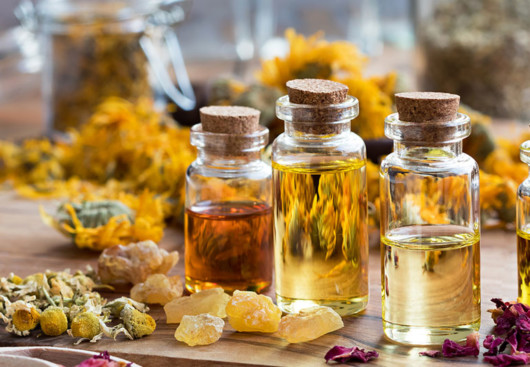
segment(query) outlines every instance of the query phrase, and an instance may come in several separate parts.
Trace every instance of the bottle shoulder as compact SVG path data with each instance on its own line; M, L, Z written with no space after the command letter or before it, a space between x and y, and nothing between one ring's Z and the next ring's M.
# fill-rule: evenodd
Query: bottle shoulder
M271 157L273 162L289 165L289 162L308 163L315 164L320 157L326 160L350 160L354 159L361 160L366 160L366 149L364 141L357 135L352 132L337 138L317 139L294 139L283 133L276 138L272 145L272 153Z
M212 166L205 164L197 159L196 161L192 162L188 168L186 174L188 180L211 178L224 179L230 180L237 179L264 180L271 179L272 175L272 169L271 165L261 160L258 160L249 164L235 168Z
M390 171L405 171L429 174L434 174L438 173L458 175L467 174L478 174L479 170L478 164L472 157L465 153L461 153L453 158L436 160L428 159L405 159L394 152L385 157L381 163L380 169L383 174Z

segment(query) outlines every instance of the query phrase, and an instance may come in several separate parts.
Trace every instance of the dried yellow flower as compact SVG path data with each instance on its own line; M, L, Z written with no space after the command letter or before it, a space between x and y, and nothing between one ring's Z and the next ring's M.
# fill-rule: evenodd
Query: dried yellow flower
M68 321L66 316L62 308L53 306L51 306L42 312L40 319L40 325L42 330L44 334L51 336L57 336L62 334L67 331L68 325Z

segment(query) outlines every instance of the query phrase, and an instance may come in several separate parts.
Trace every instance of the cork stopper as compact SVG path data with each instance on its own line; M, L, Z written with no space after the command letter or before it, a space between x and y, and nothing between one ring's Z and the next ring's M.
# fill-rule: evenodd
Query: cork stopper
M319 79L297 79L286 82L290 103L313 105L325 105L342 103L346 100L348 92L348 87L345 85L334 81Z
M240 135L245 134L250 134L258 130L259 124L260 111L250 107L234 106L207 106L200 109L201 122L203 131L207 132L227 134L236 134Z
M428 92L408 92L395 94L395 104L401 121L422 123L429 122L442 122L451 121L456 118L460 99L458 95L446 93Z
M289 103L292 104L292 124L296 130L309 134L322 135L336 134L344 129L344 118L353 107L349 105L341 105L348 100L348 87L340 83L332 81L320 79L295 79L287 82L288 95Z
M239 106L208 106L200 108L201 123L192 128L192 145L194 139L193 134L213 133L203 137L203 142L196 145L211 153L223 156L247 156L259 154L260 149L268 142L268 129L259 125L260 111L254 108Z

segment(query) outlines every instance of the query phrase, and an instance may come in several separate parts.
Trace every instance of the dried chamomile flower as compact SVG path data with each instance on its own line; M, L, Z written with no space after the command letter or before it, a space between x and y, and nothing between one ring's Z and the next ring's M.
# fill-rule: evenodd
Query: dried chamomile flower
M72 321L71 326L70 333L72 337L88 339L92 340L102 332L100 323L100 319L97 315L92 312L84 312L75 316Z
M107 303L103 308L103 312L108 312L111 316L115 318L119 317L121 312L125 305L129 305L142 312L148 312L149 308L142 303L126 297L121 297Z
M7 298L3 297L5 312L5 316L4 321L9 322L5 330L20 336L25 336L29 335L30 331L34 329L38 326L40 318L40 312L30 303L33 298L28 299L28 303L21 300L11 303Z
M68 328L68 321L66 316L62 308L54 306L49 307L43 311L40 317L40 325L42 330L44 334L51 336L57 336L63 334Z
M194 316L187 315L183 317L174 335L177 340L185 343L190 346L201 345L206 345L214 343L219 340L222 334L225 322L221 318L207 314L202 314Z
M309 341L320 337L321 336L339 329L345 326L339 314L329 307L323 306L317 306L301 310L298 314L287 315L281 318L278 330L279 336L285 339L290 343L297 343Z
M109 248L103 251L98 260L97 272L100 278L103 283L116 283L125 282L135 284L145 281L149 275L158 273L163 274L167 274L171 268L175 266L179 258L178 252L174 251L169 253L165 250L160 248L152 241L142 241L144 242L132 243L126 246L120 245Z
M174 299L182 296L183 290L183 284L181 278L178 276L169 277L164 274L152 274L147 278L145 282L139 283L133 286L130 292L131 298L136 301L151 304L157 304L164 305Z
M153 333L156 327L156 322L149 314L140 312L133 307L129 305L125 305L122 310L120 314L120 318L123 322L125 328L133 339L137 339L142 337L147 336Z
M222 318L226 318L226 306L230 299L230 296L224 292L223 288L212 288L187 296L175 299L164 306L164 310L166 315L166 321L168 324L175 323L180 323L182 319L185 315L197 315L205 313Z
M263 295L258 295L257 293L249 291L240 291L236 290L226 307L226 313L229 319L231 326L236 330L242 332L276 332L278 329L282 313L280 309L275 305L270 297Z

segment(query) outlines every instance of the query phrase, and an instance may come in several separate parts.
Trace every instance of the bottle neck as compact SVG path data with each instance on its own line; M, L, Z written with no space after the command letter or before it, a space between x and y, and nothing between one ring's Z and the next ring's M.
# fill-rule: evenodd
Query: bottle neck
M346 133L346 134L351 132L351 120L336 122L319 124L317 123L311 123L311 124L293 121L285 121L285 134L289 137L294 139L311 140L333 139L341 137Z
M460 139L459 141L450 143L423 144L413 143L407 143L396 141L394 141L394 151L401 159L426 160L436 160L434 161L457 158L462 152L462 142Z
M220 154L217 152L206 149L198 149L197 163L210 167L210 168L227 169L233 170L246 169L250 168L261 163L261 151L247 152L235 155Z

